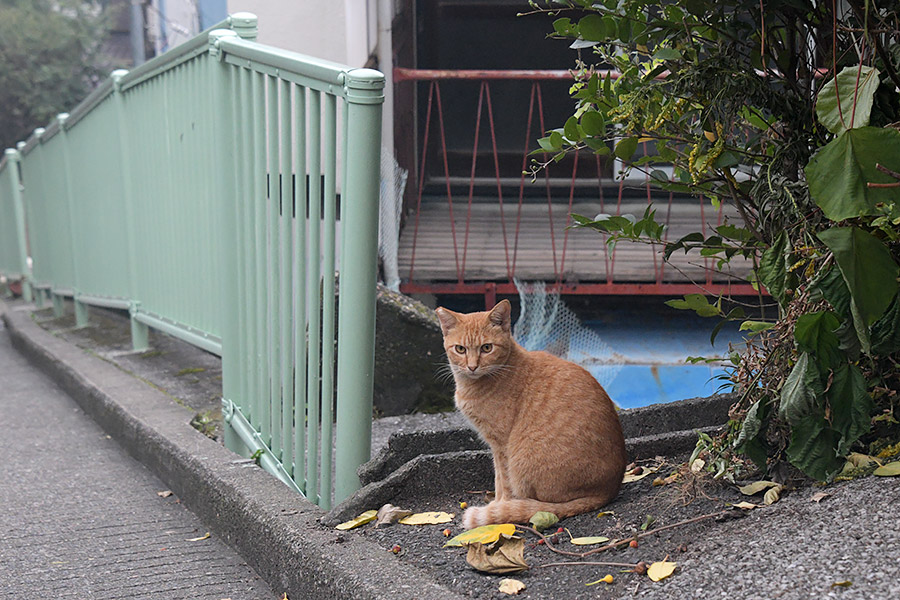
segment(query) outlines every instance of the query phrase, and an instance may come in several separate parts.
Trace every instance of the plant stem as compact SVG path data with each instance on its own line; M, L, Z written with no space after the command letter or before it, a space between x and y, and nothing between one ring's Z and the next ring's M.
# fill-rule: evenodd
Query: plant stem
M550 551L563 555L581 558L621 546L629 543L633 540L639 539L670 529L717 517L726 514L726 510L716 512L704 515L657 528L620 540L611 543L589 551L581 553L571 552L554 547L543 534L531 527L520 525L519 528L526 530L540 537Z
M637 568L637 564L610 562L593 562L589 561L581 562L576 562L553 562L534 566L533 568L539 568L561 566L578 566L582 565L587 566L604 566L615 567L630 568L632 569Z

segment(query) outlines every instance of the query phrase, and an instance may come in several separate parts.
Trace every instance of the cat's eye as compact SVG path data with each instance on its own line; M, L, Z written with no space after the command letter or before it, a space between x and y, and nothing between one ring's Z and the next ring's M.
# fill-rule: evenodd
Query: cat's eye
M481 345L481 352L486 354L491 352L493 348L493 344L488 343Z
M454 349L458 354L465 354L466 352L466 347L462 345L456 345Z

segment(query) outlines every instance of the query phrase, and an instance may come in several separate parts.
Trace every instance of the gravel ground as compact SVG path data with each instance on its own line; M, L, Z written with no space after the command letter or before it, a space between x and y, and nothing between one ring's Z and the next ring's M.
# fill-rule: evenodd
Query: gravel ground
M486 575L473 570L465 561L465 550L441 547L446 540L441 530L449 528L453 536L461 532L461 511L457 502L482 503L484 495L461 490L457 497L422 499L421 505L402 507L414 511L441 510L455 514L453 522L443 525L374 527L373 523L344 534L367 536L388 551L397 544L401 549L398 560L428 570L440 582L471 598L508 598L498 590L500 579L514 577L527 585L519 597L564 599L613 598L693 598L790 599L827 598L900 599L900 583L895 576L900 562L900 534L896 525L896 507L900 505L898 479L871 477L821 488L804 482L771 506L745 511L731 508L726 516L684 525L639 539L638 546L604 552L582 559L554 554L530 532L521 533L526 541L525 557L531 570L515 575ZM726 510L729 505L746 499L732 486L708 485L691 499L679 485L653 487L652 476L625 486L619 497L605 509L615 514L598 518L594 512L559 522L575 537L600 535L616 539L631 539L652 516L651 529ZM675 574L659 583L616 566L540 566L551 562L598 561L629 563L662 561L667 557L678 564ZM592 547L571 545L568 533L561 533L554 546L566 551L582 552ZM613 584L585 585L612 573ZM822 490L830 495L816 503L811 497ZM660 470L663 475L675 468L671 463ZM850 580L848 588L832 585ZM750 498L761 504L761 497Z

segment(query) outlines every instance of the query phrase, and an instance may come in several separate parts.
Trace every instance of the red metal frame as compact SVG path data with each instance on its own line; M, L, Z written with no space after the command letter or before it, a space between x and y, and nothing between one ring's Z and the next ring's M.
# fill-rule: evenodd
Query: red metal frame
M571 81L574 75L568 71L530 70L502 71L470 70L423 70L394 68L394 82L428 82L428 95L416 194L416 212L411 224L414 228L408 281L401 283L401 290L407 293L458 294L485 295L486 305L492 306L498 295L516 295L517 291L514 283L525 186L525 170L529 153L535 142L532 131L536 107L540 132L546 131L540 83L546 81ZM679 295L691 293L744 295L758 295L758 291L749 284L715 281L709 268L704 282L664 282L665 264L654 254L653 281L644 283L616 282L615 273L616 250L609 252L603 243L607 277L605 281L565 282L564 277L569 239L569 228L579 165L577 156L573 163L568 194L567 226L562 241L556 239L553 226L554 206L548 174L544 171L553 264L556 280L548 283L548 288L564 294L591 295ZM445 188L451 222L450 228L454 249L456 282L417 281L415 275L416 245L418 241L419 218L426 175L425 168L433 118L436 114ZM485 109L490 139L505 254L507 281L474 281L466 279L466 266L479 142ZM532 81L525 134L525 143L513 240L508 240L508 228L503 209L504 197L499 164L490 82L498 80L525 80ZM472 159L468 188L465 232L458 233L454 217L454 202L450 180L440 83L446 80L479 81ZM597 173L586 177L597 180L601 208L605 211L599 157L596 158ZM615 213L619 215L623 196L624 181L619 181ZM706 216L703 199L700 199L701 227L706 235ZM648 204L653 201L650 180L646 177L644 184ZM665 219L668 224L673 198L670 192ZM605 71L598 74L617 78L618 72ZM715 219L719 225L722 221L721 209ZM705 259L708 267L711 259Z

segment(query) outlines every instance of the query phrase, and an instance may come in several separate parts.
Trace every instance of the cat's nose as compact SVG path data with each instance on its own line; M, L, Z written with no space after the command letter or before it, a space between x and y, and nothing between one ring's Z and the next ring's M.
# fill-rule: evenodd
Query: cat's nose
M477 370L478 366L476 365L468 365L468 369L473 372L474 372Z

